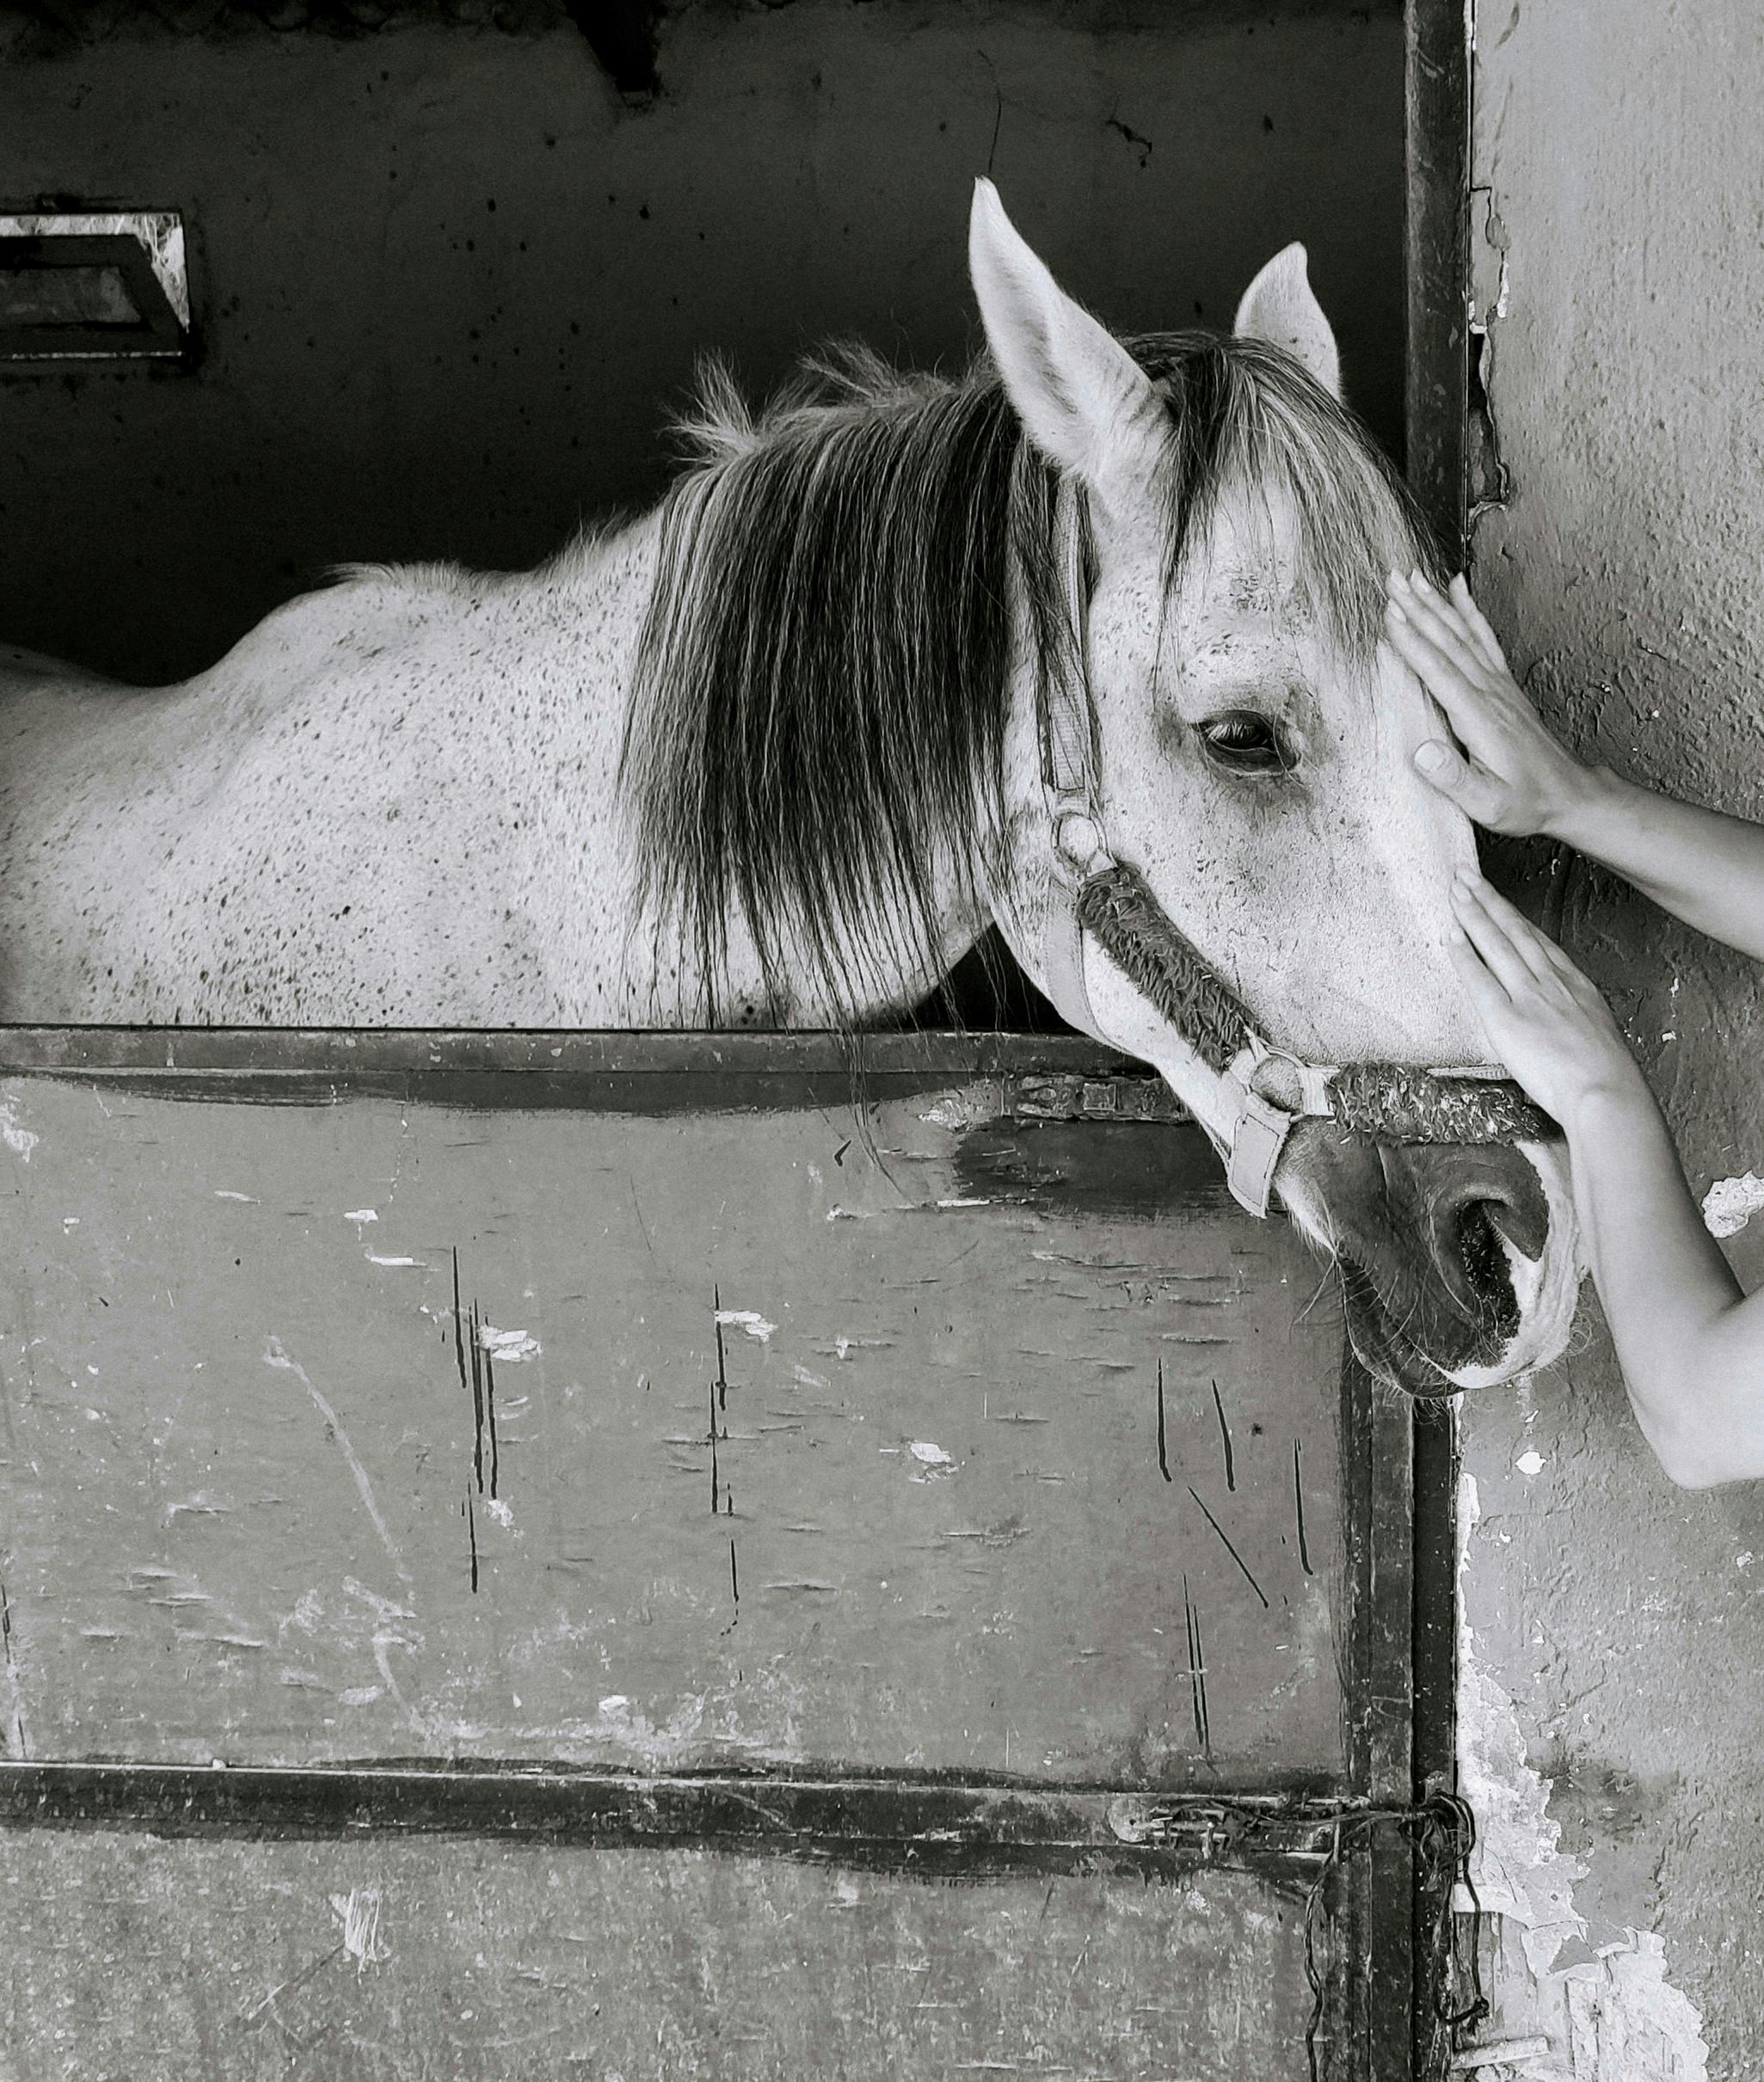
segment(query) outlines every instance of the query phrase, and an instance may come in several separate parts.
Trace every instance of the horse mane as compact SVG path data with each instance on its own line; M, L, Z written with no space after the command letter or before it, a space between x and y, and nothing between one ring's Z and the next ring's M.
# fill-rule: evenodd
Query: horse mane
M1005 817L1003 758L1018 600L1040 694L1074 662L1054 523L1060 474L1028 443L996 372L983 355L958 379L897 372L860 347L817 358L756 418L720 364L703 368L695 406L679 423L690 464L663 502L656 577L641 636L621 768L636 805L641 895L659 930L676 925L712 1023L733 919L749 929L775 1016L784 1009L787 951L805 959L830 1004L848 1020L903 973L938 974L941 922L950 896L970 907L1001 859ZM1171 588L1223 488L1285 494L1296 529L1300 587L1346 656L1368 658L1381 633L1386 574L1392 563L1439 565L1406 488L1354 419L1278 348L1187 331L1126 341L1168 404L1165 566Z

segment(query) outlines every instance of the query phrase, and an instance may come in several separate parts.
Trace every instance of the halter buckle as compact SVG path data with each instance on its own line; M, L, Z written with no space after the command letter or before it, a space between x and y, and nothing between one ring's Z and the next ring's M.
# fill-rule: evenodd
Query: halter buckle
M1329 1063L1314 1063L1287 1049L1275 1047L1252 1030L1247 1035L1245 1047L1229 1066L1228 1072L1245 1090L1267 1100L1294 1118L1331 1116L1333 1110L1329 1091L1329 1082L1338 1074L1339 1066ZM1275 1095L1257 1089L1256 1078L1271 1064L1288 1079L1294 1096Z
M1269 1213L1274 1175L1297 1117L1272 1103L1245 1086L1232 1127L1226 1179L1233 1198L1251 1214L1261 1219Z
M1332 1112L1326 1084L1337 1072L1336 1066L1314 1064L1273 1046L1251 1031L1245 1046L1224 1074L1238 1087L1240 1096L1232 1126L1226 1176L1229 1190L1245 1211L1260 1219L1268 1214L1275 1172L1294 1125L1306 1117L1326 1117ZM1269 1098L1256 1089L1255 1078L1269 1063L1277 1063L1292 1072L1297 1085L1297 1102L1288 1105Z

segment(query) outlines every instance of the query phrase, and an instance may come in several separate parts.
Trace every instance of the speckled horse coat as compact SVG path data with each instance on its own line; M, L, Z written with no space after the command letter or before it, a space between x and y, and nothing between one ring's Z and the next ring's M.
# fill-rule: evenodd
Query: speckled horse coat
M1061 292L981 182L970 224L970 264L990 355L961 380L897 378L860 356L812 376L756 422L714 378L694 433L701 452L657 513L578 543L532 574L364 568L274 612L214 666L181 685L141 691L19 652L0 653L0 1014L10 1021L545 1027L859 1023L912 1004L993 921L1036 980L1050 858L1036 716L1048 674L1073 669L1052 523L1056 499L1079 500L1090 544L1088 657L1109 841L1279 1043L1320 1060L1475 1061L1484 1044L1444 954L1452 870L1472 854L1471 831L1408 767L1431 718L1423 692L1380 639L1383 569L1426 557L1398 485L1339 402L1335 341L1291 247L1256 278L1230 340L1179 333L1122 344ZM1522 1324L1497 1355L1449 1272L1422 1268L1427 1293L1476 1330L1435 1342L1464 1377L1530 1362L1565 1336L1572 1256L1544 1244L1569 1204L1558 1159L1507 1152L1526 1175L1478 1188L1517 1211L1503 1232ZM1217 1078L1097 949L1088 992L1100 1035L1159 1069L1217 1140L1232 1102ZM1295 1137L1275 1186L1313 1235L1341 1244L1386 1189L1311 1137ZM1404 1214L1386 1209L1374 1285L1412 1316Z

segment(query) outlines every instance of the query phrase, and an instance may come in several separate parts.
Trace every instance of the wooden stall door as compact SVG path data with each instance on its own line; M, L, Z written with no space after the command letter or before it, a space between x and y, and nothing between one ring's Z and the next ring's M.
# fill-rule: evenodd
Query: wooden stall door
M614 2082L979 2075L1285 2079L1307 2072L1306 1907L1348 1819L1407 1784L1407 1429L1342 1379L1340 1319L1319 1268L1283 1224L1245 1219L1161 1085L1075 1041L905 1035L868 1041L859 1066L823 1037L10 1035L0 1114L0 1581L4 1620L3 2077L557 2078ZM1370 1891L1365 1840L1353 1831L1318 1932L1327 1982L1317 2047L1325 2073L1397 2075L1405 2055L1407 1893Z

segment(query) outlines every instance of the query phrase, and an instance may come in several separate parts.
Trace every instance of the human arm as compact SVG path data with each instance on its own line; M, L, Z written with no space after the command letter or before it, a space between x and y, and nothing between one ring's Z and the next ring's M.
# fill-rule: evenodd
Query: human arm
M1548 732L1506 666L1500 646L1460 575L1442 596L1417 571L1406 580L1392 573L1386 626L1392 643L1444 710L1458 743L1429 740L1415 754L1418 771L1479 824L1509 835L1540 834L1565 843L1619 872L1656 902L1694 927L1755 958L1764 960L1764 826L1655 794L1574 758Z
M1452 959L1496 1052L1531 1096L1560 1122L1567 1137L1583 1241L1638 1422L1669 1477L1690 1489L1764 1477L1764 1289L1747 1299L1699 1217L1664 1121L1602 998L1571 961L1480 878L1463 877L1454 889Z

